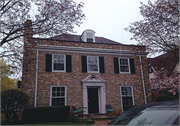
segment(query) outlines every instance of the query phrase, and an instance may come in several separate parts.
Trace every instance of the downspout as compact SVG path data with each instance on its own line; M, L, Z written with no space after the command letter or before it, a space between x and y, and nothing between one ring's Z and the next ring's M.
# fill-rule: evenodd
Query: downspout
M144 80L143 69L141 58L141 56L139 56L140 64L141 72L142 80L143 88L144 96L145 104L147 104L146 93Z
M37 53L36 58L36 73L35 86L35 94L34 103L34 107L36 107L37 103L37 89L38 75L38 59L39 53L37 48L36 51L37 51L36 55Z

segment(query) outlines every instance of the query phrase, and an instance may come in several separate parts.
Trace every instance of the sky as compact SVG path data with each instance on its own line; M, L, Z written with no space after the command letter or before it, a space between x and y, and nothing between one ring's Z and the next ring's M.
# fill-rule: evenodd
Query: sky
M121 43L124 44L136 44L138 43L134 40L130 40L130 39L133 35L133 34L129 32L124 30L124 28L128 27L133 22L142 20L143 18L140 13L140 11L139 7L141 6L140 2L142 1L145 4L147 4L148 0L74 0L74 2L78 3L82 2L84 3L83 12L86 16L85 20L83 20L83 25L82 23L80 27L75 27L75 32L76 30L78 35L81 35L84 30L89 29L96 31L95 35L100 37L104 37Z

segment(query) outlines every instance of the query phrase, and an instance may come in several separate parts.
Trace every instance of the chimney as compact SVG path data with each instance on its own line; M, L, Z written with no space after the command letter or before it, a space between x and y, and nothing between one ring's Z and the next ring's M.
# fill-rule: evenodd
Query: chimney
M32 21L31 20L27 20L25 23L25 28L24 37L29 38L33 37L32 25Z

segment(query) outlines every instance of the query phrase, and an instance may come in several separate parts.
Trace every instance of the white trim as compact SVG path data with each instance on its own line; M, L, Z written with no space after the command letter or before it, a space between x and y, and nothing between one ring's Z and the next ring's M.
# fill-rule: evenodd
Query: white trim
M111 55L126 56L132 56L136 55L139 56L137 55L147 56L148 53L146 52L133 52L130 50L125 50L113 49L109 49L93 48L77 47L65 46L49 45L38 45L39 52L40 51L56 52L61 52L76 53L94 54L98 55L96 54Z
M132 92L132 95L130 96L129 97L132 97L132 101L134 106L135 105L135 101L134 101L134 92L133 92L133 86L123 85L120 86L121 107L122 107L122 112L124 112L124 108L123 108L124 106L123 106L123 100L122 100L123 95L122 95L122 89L121 89L122 87L131 87L131 92ZM128 96L127 97L128 97Z
M88 100L87 89L89 87L97 87L99 92L98 94L99 100L99 113L104 114L106 113L106 107L105 109L106 101L106 95L105 84L106 80L103 80L100 76L96 75L95 76L96 79L92 78L92 75L90 75L87 77L83 80L82 79L83 87L83 107L87 108L86 110L85 108L84 114L88 114L88 102L87 98Z
M64 54L52 54L52 72L66 72L66 55ZM64 57L64 70L54 70L54 55L63 55Z
M122 74L131 74L130 66L130 62L129 58L125 57L120 57L118 58L119 68L119 73ZM121 67L120 63L120 59L127 59L128 61L128 66L129 72L121 72L120 66Z
M52 106L52 87L65 87L65 97L64 95L65 99L65 105L67 105L67 86L65 85L53 85L55 86L50 86L50 106Z
M99 71L99 56L87 56L87 73L99 73L100 69ZM89 65L88 58L90 57L96 57L97 59L97 63L98 71L89 71Z
M36 61L36 72L35 85L35 92L34 103L34 107L38 106L37 105L37 90L38 76L38 61L39 53L37 48Z
M144 80L143 69L141 58L141 56L139 56L140 64L141 71L142 81L143 88L144 96L145 104L147 104L146 93Z

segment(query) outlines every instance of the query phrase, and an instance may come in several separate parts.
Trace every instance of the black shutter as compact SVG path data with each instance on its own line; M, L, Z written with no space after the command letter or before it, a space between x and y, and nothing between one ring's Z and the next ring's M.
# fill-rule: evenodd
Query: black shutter
M66 55L66 72L72 72L72 66L71 59L71 55Z
M136 73L135 70L134 59L132 59L134 58L130 59L130 64L131 74L135 74Z
M119 74L119 67L118 58L114 58L116 57L112 58L114 59L114 73Z
M52 54L46 54L46 67L45 71L48 72L52 72Z
M81 58L82 64L82 72L87 72L87 57L86 56L82 56Z
M99 57L99 63L100 73L105 73L104 62L104 57Z

